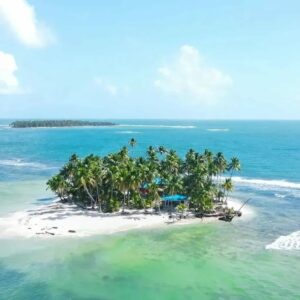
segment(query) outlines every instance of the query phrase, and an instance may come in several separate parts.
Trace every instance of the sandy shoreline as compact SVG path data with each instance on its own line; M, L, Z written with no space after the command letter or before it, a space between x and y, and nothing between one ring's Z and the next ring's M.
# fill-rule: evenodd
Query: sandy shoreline
M44 238L49 237L80 237L96 235L105 235L135 229L166 226L172 224L172 226L213 222L218 221L217 218L210 217L201 219L195 218L182 219L174 222L169 219L168 213L163 213L159 215L155 214L144 214L143 210L130 211L129 215L123 215L118 213L104 214L100 214L96 211L85 211L79 208L75 205L63 204L59 202L55 202L50 204L37 207L30 210L17 212L4 217L0 218L0 237L4 238L15 237L25 237L23 238L40 237ZM239 208L240 203L230 200L229 207Z

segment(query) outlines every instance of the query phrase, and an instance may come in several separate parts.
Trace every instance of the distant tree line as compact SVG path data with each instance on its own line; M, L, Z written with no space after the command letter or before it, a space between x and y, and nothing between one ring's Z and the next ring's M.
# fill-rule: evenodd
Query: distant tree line
M96 126L113 126L117 124L111 122L95 121L70 120L21 120L19 121L14 121L9 125L13 128L27 128L48 127L65 127Z

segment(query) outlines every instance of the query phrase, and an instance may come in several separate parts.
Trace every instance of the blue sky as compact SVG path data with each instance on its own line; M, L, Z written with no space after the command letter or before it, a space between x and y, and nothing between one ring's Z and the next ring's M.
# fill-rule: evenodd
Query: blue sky
M300 1L294 1L154 1L65 1L0 0L0 118L98 118L102 119L125 118L239 119L300 119Z

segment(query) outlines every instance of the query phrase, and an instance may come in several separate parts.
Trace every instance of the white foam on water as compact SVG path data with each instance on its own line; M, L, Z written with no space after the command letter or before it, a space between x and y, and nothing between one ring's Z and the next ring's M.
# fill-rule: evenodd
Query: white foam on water
M0 165L5 166L19 167L20 168L25 167L41 169L46 169L51 168L41 163L33 162L27 162L23 161L20 159L9 159L7 160L0 160Z
M216 132L226 132L230 130L227 128L210 128L208 129L207 130L207 131Z
M236 210L237 210L241 209L242 215L241 220L249 220L249 219L254 217L255 215L255 211L253 207L247 203L241 208L242 204L243 206L244 201L238 200L240 199L232 198L230 197L227 201L227 205L229 208L233 208Z
M240 177L234 177L232 178L235 183L249 185L253 185L263 187L272 188L282 188L295 189L300 190L300 183L296 182L291 182L284 180L273 180L255 179L251 179Z
M266 246L265 248L268 250L272 249L277 250L300 250L300 231L297 231L285 236L281 236L278 238L272 243Z
M117 131L117 133L122 134L138 134L141 132L135 131L131 131L127 130L129 131Z
M152 124L154 125L148 124L121 124L116 126L123 127L135 127L152 128L172 128L185 129L189 129L196 128L196 126L190 125L163 125L157 124L159 125Z
M275 195L275 197L280 198L284 198L287 196L282 194L277 193L273 194Z

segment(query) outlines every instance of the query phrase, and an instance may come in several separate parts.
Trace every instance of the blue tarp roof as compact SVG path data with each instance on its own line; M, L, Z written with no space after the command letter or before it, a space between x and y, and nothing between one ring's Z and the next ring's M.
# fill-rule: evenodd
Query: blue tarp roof
M187 196L178 194L174 194L176 195L169 195L161 197L161 200L164 201L182 201L187 200Z

